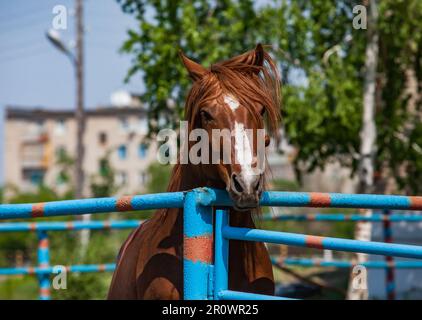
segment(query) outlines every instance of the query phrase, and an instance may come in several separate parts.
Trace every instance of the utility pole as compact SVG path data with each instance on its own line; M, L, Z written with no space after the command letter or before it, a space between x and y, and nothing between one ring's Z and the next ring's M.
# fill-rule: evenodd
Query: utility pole
M84 100L84 33L83 10L83 0L75 0L76 4L76 57L75 61L76 67L76 107L75 116L77 128L77 141L76 152L75 175L75 195L76 199L81 199L84 195L84 167L83 169L85 152L84 141L85 123ZM90 238L90 230L86 229L81 231L80 238L81 245L80 250L80 256L82 260L85 257ZM87 222L91 220L91 214L82 215L82 221Z
M60 36L54 29L50 29L46 34L49 41L59 50L68 56L74 66L76 83L76 101L75 118L77 131L76 140L76 150L75 161L74 178L75 198L79 199L84 197L84 167L83 169L85 151L84 144L85 121L84 104L84 34L83 11L83 0L75 0L76 26L75 24L76 36L76 50L75 54L66 46L60 38ZM80 242L81 240L81 256L84 257L89 242L90 234L88 229L81 231ZM82 221L87 221L91 220L91 215L82 215Z
M75 165L75 196L78 200L83 197L84 181L84 173L83 166L85 150L83 142L85 127L84 98L84 36L83 13L83 0L76 0L76 57L75 62L76 66L75 70L76 82L76 108L75 115L77 130L76 162Z

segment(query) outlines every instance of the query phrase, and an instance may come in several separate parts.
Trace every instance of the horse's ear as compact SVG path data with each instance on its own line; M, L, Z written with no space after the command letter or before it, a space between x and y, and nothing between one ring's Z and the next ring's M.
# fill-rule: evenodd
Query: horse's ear
M208 72L207 69L190 59L186 56L184 54L182 51L179 51L179 55L192 80L196 81L200 79Z
M240 63L249 65L251 66L262 67L264 63L265 54L263 46L259 43L255 48L255 49L245 53L240 56Z

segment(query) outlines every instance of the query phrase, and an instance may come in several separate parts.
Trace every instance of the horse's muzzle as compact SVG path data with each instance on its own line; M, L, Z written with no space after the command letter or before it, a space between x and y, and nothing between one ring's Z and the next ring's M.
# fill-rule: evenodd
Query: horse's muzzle
M246 211L255 208L259 205L259 200L262 193L263 185L263 174L251 175L246 175L246 176L241 173L232 173L231 177L230 186L228 189L230 196L233 200L235 209L242 211Z

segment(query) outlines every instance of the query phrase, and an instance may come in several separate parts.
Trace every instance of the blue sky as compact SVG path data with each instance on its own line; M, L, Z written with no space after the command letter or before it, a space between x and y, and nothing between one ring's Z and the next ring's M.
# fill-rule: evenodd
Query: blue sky
M68 10L68 30L60 30L64 42L71 45L74 40L74 26L75 20L72 13L74 6L74 0L39 0L33 1L21 0L0 1L0 154L4 154L3 145L3 127L4 109L6 105L35 106L41 106L58 109L63 108L74 108L75 102L75 88L73 68L68 58L52 46L45 37L45 31L51 27L54 16L52 12L54 6L59 4L65 6ZM126 32L130 27L135 27L136 23L132 16L124 14L116 0L85 0L85 26L86 30L85 41L85 103L87 107L94 107L98 105L109 103L110 94L115 90L124 89L140 93L143 89L142 80L138 77L134 77L129 84L124 84L123 80L130 65L131 57L118 53L118 49L126 38ZM3 180L3 156L0 156L0 185Z

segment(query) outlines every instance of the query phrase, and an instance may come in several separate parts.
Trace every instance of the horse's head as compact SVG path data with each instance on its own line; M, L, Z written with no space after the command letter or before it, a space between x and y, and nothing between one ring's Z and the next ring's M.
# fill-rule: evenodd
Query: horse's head
M270 135L265 133L265 127L271 134L277 134L277 129L280 116L280 97L279 93L280 85L278 73L274 63L260 44L255 49L226 61L215 64L208 69L193 61L181 54L181 58L193 81L193 85L189 93L186 105L185 114L186 119L189 123L189 132L198 129L207 134L209 138L206 145L210 150L208 155L201 155L206 161L192 167L192 173L201 175L208 186L227 189L237 210L245 210L257 207L264 185L265 148L270 142Z

